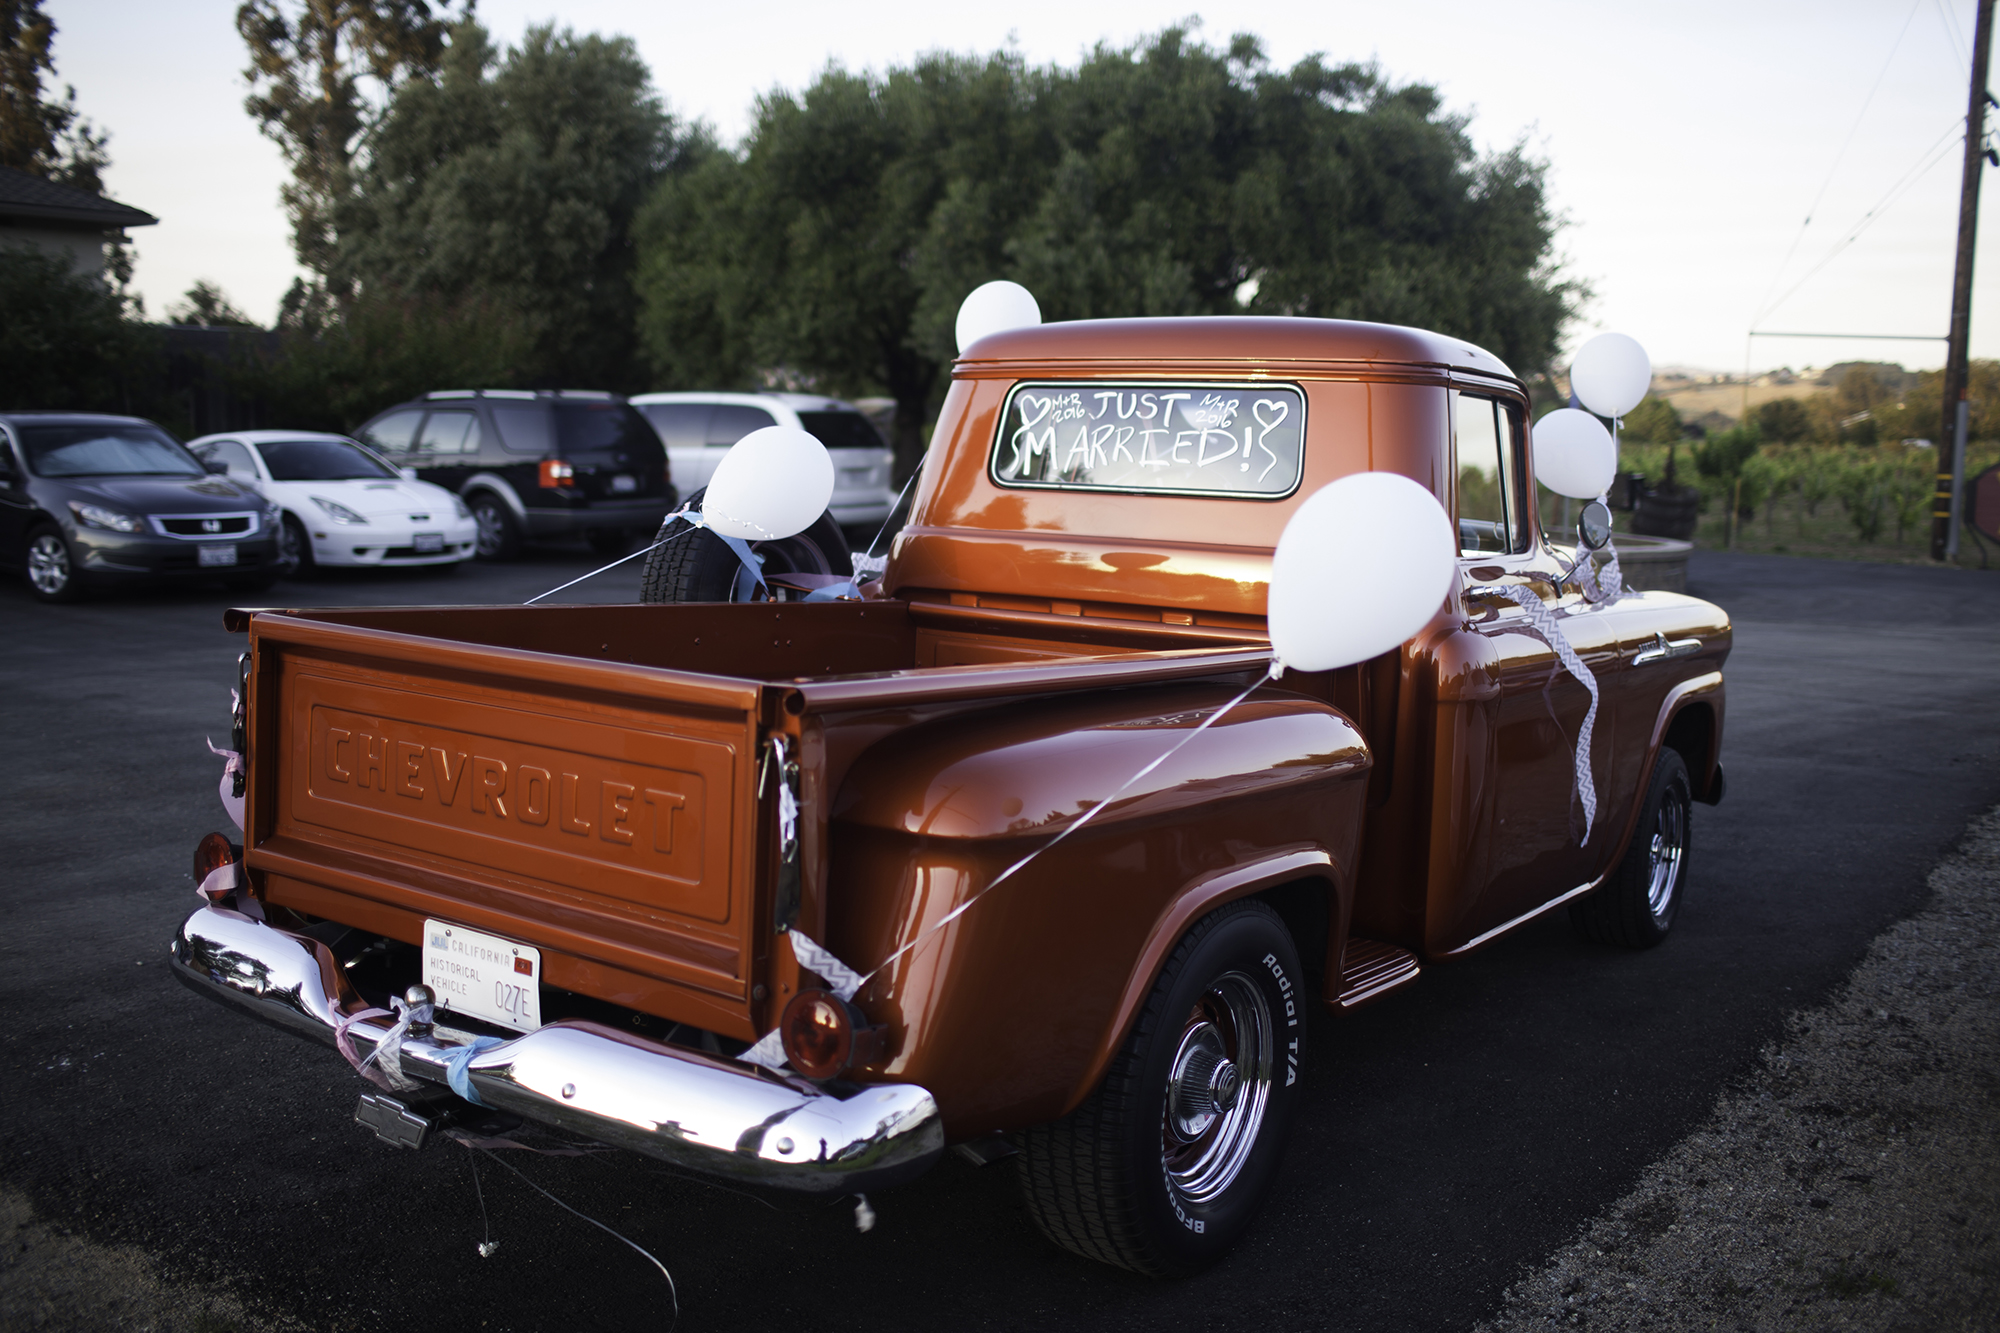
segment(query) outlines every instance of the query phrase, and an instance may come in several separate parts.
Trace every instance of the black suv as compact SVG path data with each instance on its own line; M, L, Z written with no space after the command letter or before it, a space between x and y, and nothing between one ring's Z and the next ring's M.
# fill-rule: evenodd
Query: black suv
M457 390L435 392L382 412L355 434L400 467L415 469L419 478L460 494L478 521L478 555L488 559L512 558L526 539L581 534L599 551L619 555L638 537L654 533L676 501L663 445L645 419L620 396L594 391Z
M35 597L54 602L74 600L87 586L155 580L222 580L238 590L264 590L285 572L277 543L279 512L253 490L211 472L159 426L139 418L77 413L0 413L0 564L22 570Z

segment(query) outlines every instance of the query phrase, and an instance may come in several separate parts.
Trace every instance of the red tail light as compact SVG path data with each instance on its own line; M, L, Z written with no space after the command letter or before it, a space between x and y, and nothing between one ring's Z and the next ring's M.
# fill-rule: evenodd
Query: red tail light
M831 1079L848 1067L853 1053L854 1026L848 1005L831 993L823 990L803 990L786 1005L780 1023L781 1038L787 1059L799 1073L810 1079Z
M558 459L544 459L539 466L539 484L541 488L556 488L572 486L574 482L574 468L569 462Z
M221 832L211 832L199 841L193 856L192 871L197 888L215 871L239 860L238 848Z

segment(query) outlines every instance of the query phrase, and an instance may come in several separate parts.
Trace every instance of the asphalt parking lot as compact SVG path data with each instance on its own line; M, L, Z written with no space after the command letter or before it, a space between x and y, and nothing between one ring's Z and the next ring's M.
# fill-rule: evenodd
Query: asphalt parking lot
M1410 993L1318 1027L1308 1106L1273 1203L1238 1252L1203 1278L1166 1286L1076 1260L1043 1243L1016 1204L1008 1167L976 1169L952 1157L918 1184L873 1199L879 1223L863 1235L847 1204L774 1203L683 1178L638 1157L514 1158L533 1180L656 1252L674 1272L685 1328L1465 1328L1494 1311L1510 1281L1541 1263L1688 1133L1795 1010L1823 1000L1880 932L1923 901L1927 873L1972 818L2000 800L2000 578L1956 571L1700 553L1690 586L1733 614L1724 806L1698 808L1691 890L1672 940L1641 956L1582 946L1556 916L1462 962L1433 968ZM94 1244L135 1247L173 1282L232 1292L253 1315L325 1329L660 1328L665 1284L643 1260L495 1169L483 1169L484 1201L500 1251L480 1258L481 1216L465 1151L448 1144L412 1154L378 1144L350 1118L360 1084L332 1054L236 1018L175 986L163 966L166 941L193 905L186 864L196 838L223 823L204 735L223 740L237 641L220 626L223 590L169 591L49 608L0 583L0 711L13 758L0 771L0 813L9 862L0 890L0 1186L19 1193L47 1225ZM278 587L271 604L518 602L598 564L581 548L441 574L370 573ZM629 601L638 583L636 560L560 600Z

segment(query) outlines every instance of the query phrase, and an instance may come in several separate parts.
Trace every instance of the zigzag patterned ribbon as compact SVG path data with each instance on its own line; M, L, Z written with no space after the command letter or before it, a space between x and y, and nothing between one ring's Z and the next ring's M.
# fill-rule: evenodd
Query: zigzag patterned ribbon
M1597 796L1591 764L1591 743L1599 702L1599 689L1593 674L1570 643L1559 621L1543 599L1531 589L1518 585L1487 585L1480 592L1504 597L1520 606L1526 614L1531 626L1550 644L1564 668L1586 688L1591 701L1578 735L1574 753L1574 778L1576 793L1581 802L1586 822L1584 841L1588 841L1597 810Z

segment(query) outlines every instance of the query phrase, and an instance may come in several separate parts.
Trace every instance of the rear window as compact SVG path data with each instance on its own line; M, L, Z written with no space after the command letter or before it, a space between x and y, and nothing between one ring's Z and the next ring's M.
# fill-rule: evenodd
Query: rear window
M180 445L155 428L134 424L50 424L17 425L29 468L40 477L128 475L205 476L204 467Z
M706 445L706 432L713 405L706 403L676 403L639 404L639 409L656 431L665 445L671 448L698 448Z
M871 422L859 412L821 412L799 412L801 426L829 449L881 449L887 446Z
M1278 499L1293 493L1301 482L1305 406L1302 392L1293 385L1209 383L1092 383L1021 383L1010 393L992 453L990 475L1002 486Z
M772 414L763 409L739 404L722 404L716 406L710 419L706 435L706 445L714 447L732 446L745 435L755 430L775 425L776 421Z
M302 439L262 443L259 447L273 479L279 481L305 481L395 478L399 475L360 448L344 441Z
M638 412L625 403L559 401L551 404L560 451L565 458L582 454L619 451L657 451L661 448L658 438Z

